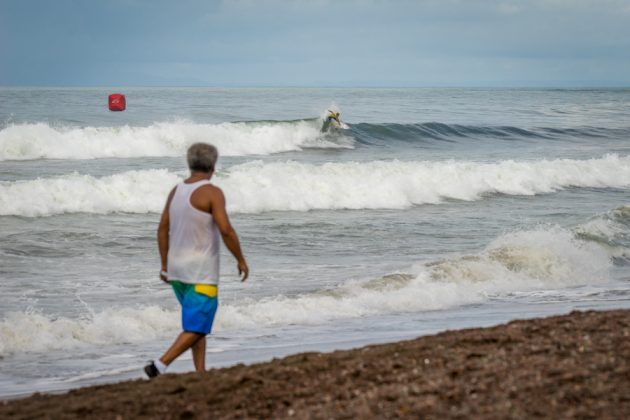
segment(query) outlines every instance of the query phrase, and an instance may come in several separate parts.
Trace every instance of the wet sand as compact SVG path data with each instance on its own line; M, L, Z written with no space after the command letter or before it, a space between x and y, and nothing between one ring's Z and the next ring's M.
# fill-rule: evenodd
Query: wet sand
M569 315L513 322L495 327L450 331L413 340L330 353L305 353L254 365L242 365L196 373L165 375L152 380L138 380L74 390L62 395L34 395L28 398L0 403L0 418L168 418L349 418L581 418L615 419L630 418L630 310L574 312Z

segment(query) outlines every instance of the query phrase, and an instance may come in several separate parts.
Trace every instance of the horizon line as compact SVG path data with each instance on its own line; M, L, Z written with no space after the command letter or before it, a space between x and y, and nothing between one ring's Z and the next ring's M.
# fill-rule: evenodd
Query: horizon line
M630 82L606 83L591 82L577 83L542 83L538 84L522 82L524 83L506 84L487 83L473 84L428 84L424 85L414 84L405 85L377 84L360 85L340 84L336 85L280 84L192 84L92 84L81 85L61 84L0 84L0 88L110 88L114 87L125 88L193 88L238 89L264 89L275 88L298 89L438 89L558 89L619 89L630 88Z

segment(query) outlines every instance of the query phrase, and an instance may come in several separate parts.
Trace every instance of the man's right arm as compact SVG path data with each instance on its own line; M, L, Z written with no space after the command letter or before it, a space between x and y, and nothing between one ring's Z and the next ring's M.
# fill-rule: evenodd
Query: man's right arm
M225 206L225 198L221 190L217 187L213 187L210 193L210 209L214 220L222 236L223 241L228 249L237 260L239 275L243 276L241 281L245 281L248 277L249 273L249 269L241 250L239 239L229 220L229 218Z
M169 238L170 222L169 207L175 191L174 187L169 195L162 214L157 234L158 245L161 261L161 266L160 279L166 282L167 278L161 272L168 272L167 260L169 245Z

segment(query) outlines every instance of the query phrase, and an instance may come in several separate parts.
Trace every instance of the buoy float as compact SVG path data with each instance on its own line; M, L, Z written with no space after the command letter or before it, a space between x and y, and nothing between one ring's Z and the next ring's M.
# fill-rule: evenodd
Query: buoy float
M109 103L108 101L110 111L124 111L126 108L126 100L124 95L119 93L109 94Z

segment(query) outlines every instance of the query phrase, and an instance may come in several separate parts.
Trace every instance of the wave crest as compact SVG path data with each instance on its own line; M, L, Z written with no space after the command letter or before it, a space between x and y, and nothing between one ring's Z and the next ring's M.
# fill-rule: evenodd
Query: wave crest
M605 213L594 216L587 222L575 228L576 234L582 239L596 242L602 246L606 247L611 254L621 263L630 264L630 205L625 205Z
M424 204L436 204L449 199L473 201L481 199L488 194L527 195L550 193L569 187L630 188L630 157L608 155L600 159L580 160L562 159L527 162L504 161L496 163L480 163L461 161L425 162L380 161L357 163L329 163L318 165L290 161L267 163L256 161L234 166L219 174L213 179L225 192L230 211L238 213L256 213L272 211L306 211L318 209L402 209ZM143 170L126 172L101 178L76 174L55 178L0 183L0 215L46 216L64 213L83 212L97 213L120 212L144 213L161 211L165 195L183 177L165 170Z
M23 124L12 124L0 130L0 160L69 159L119 158L166 156L182 156L190 145L196 142L208 142L214 144L223 156L266 155L276 153L301 150L305 148L353 148L353 139L342 135L320 132L322 121L314 120L246 122L211 124L201 124L184 121L156 123L147 127L124 126L114 127L73 127L55 126L45 123Z

